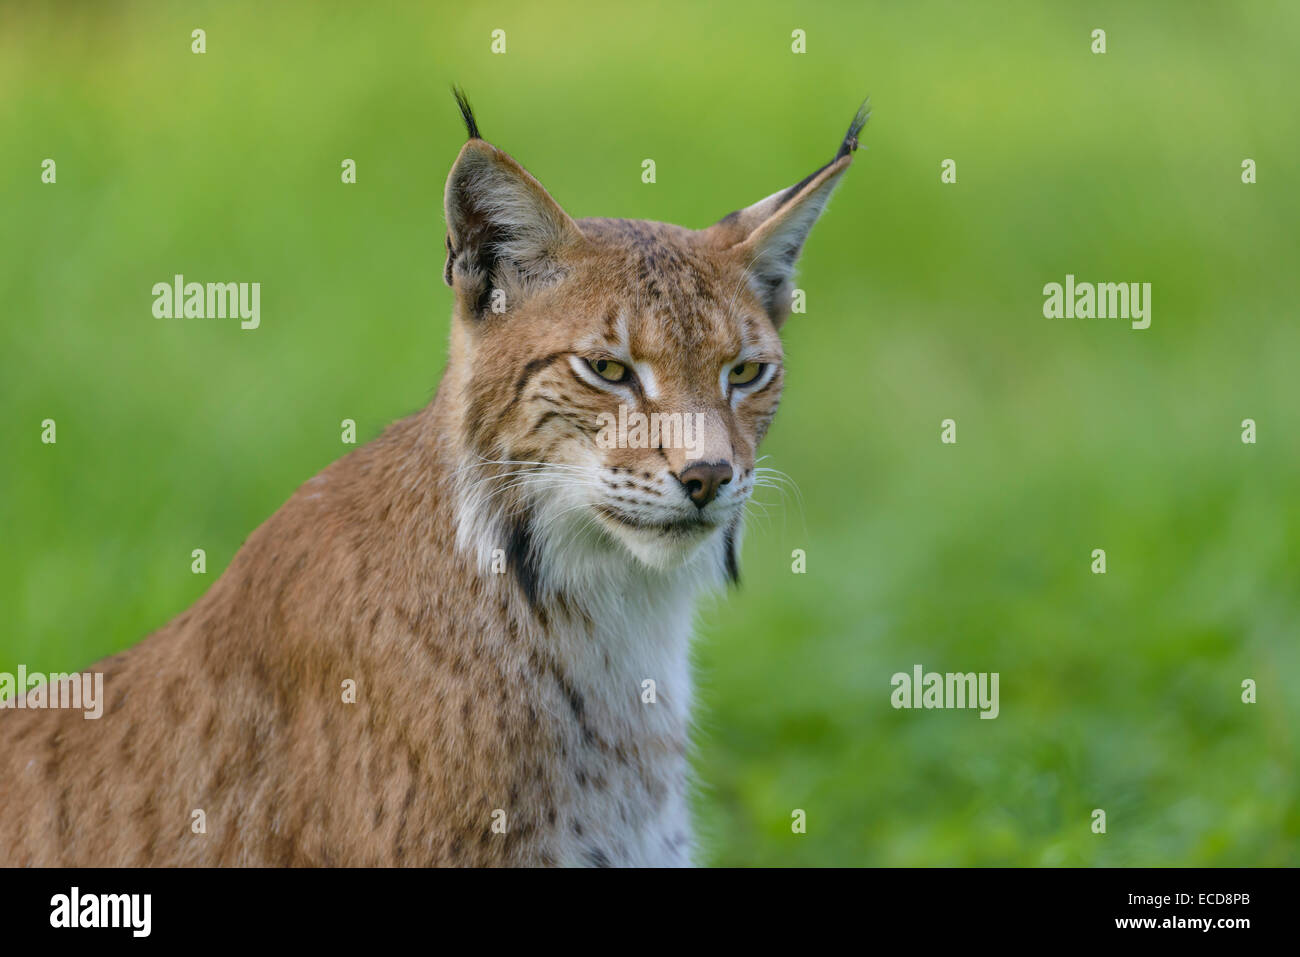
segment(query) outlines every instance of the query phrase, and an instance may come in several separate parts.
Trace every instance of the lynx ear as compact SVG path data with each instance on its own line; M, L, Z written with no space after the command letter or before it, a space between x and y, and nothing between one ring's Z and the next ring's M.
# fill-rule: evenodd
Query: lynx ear
M536 179L507 154L481 139L470 107L461 90L454 91L470 136L448 176L445 193L447 259L443 280L455 289L473 315L510 308L537 286L553 282L563 275L562 251L568 244L582 240L581 231ZM505 296L494 301L493 291L500 290Z
M794 268L808 234L826 206L834 189L851 162L853 153L858 147L858 136L870 116L868 100L860 107L832 161L790 188L778 192L746 208L732 213L705 231L706 236L716 247L731 250L744 266L752 288L778 328L788 316Z

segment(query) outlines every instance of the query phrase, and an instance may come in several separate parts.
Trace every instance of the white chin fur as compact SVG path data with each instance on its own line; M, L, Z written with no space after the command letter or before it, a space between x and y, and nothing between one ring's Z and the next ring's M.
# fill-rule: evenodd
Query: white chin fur
M609 534L636 559L648 568L659 571L667 571L686 564L708 544L717 541L721 534L721 527L704 528L688 534L667 534L647 529L640 529L620 524L613 520L602 518L602 524Z

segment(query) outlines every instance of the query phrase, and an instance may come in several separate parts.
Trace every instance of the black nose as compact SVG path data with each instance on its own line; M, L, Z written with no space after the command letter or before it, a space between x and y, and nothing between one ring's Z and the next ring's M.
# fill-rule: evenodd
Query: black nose
M728 462L722 461L709 463L700 461L689 464L677 477L696 506L701 509L714 499L719 488L732 480L732 465Z

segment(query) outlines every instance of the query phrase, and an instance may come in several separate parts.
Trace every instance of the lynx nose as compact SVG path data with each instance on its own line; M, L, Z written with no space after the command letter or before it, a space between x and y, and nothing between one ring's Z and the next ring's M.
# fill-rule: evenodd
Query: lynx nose
M701 509L715 498L720 487L730 482L732 477L732 465L727 461L709 462L697 461L688 465L677 477L696 506Z

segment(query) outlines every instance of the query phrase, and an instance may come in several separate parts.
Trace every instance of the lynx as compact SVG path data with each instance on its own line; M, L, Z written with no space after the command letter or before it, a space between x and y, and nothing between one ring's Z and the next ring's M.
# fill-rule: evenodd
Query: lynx
M80 711L0 709L0 865L254 865L669 866L695 863L688 804L688 738L693 700L688 648L696 593L736 580L743 511L756 482L755 452L777 410L783 382L781 328L790 310L793 268L807 236L852 159L868 114L864 103L831 161L800 181L699 231L645 220L572 219L517 161L482 138L466 98L455 92L469 135L445 183L446 281L454 293L450 357L433 402L312 478L249 537L220 578L191 608L134 647L89 669L104 674L104 716L88 721ZM600 424L619 411L696 417L693 442L597 443Z

